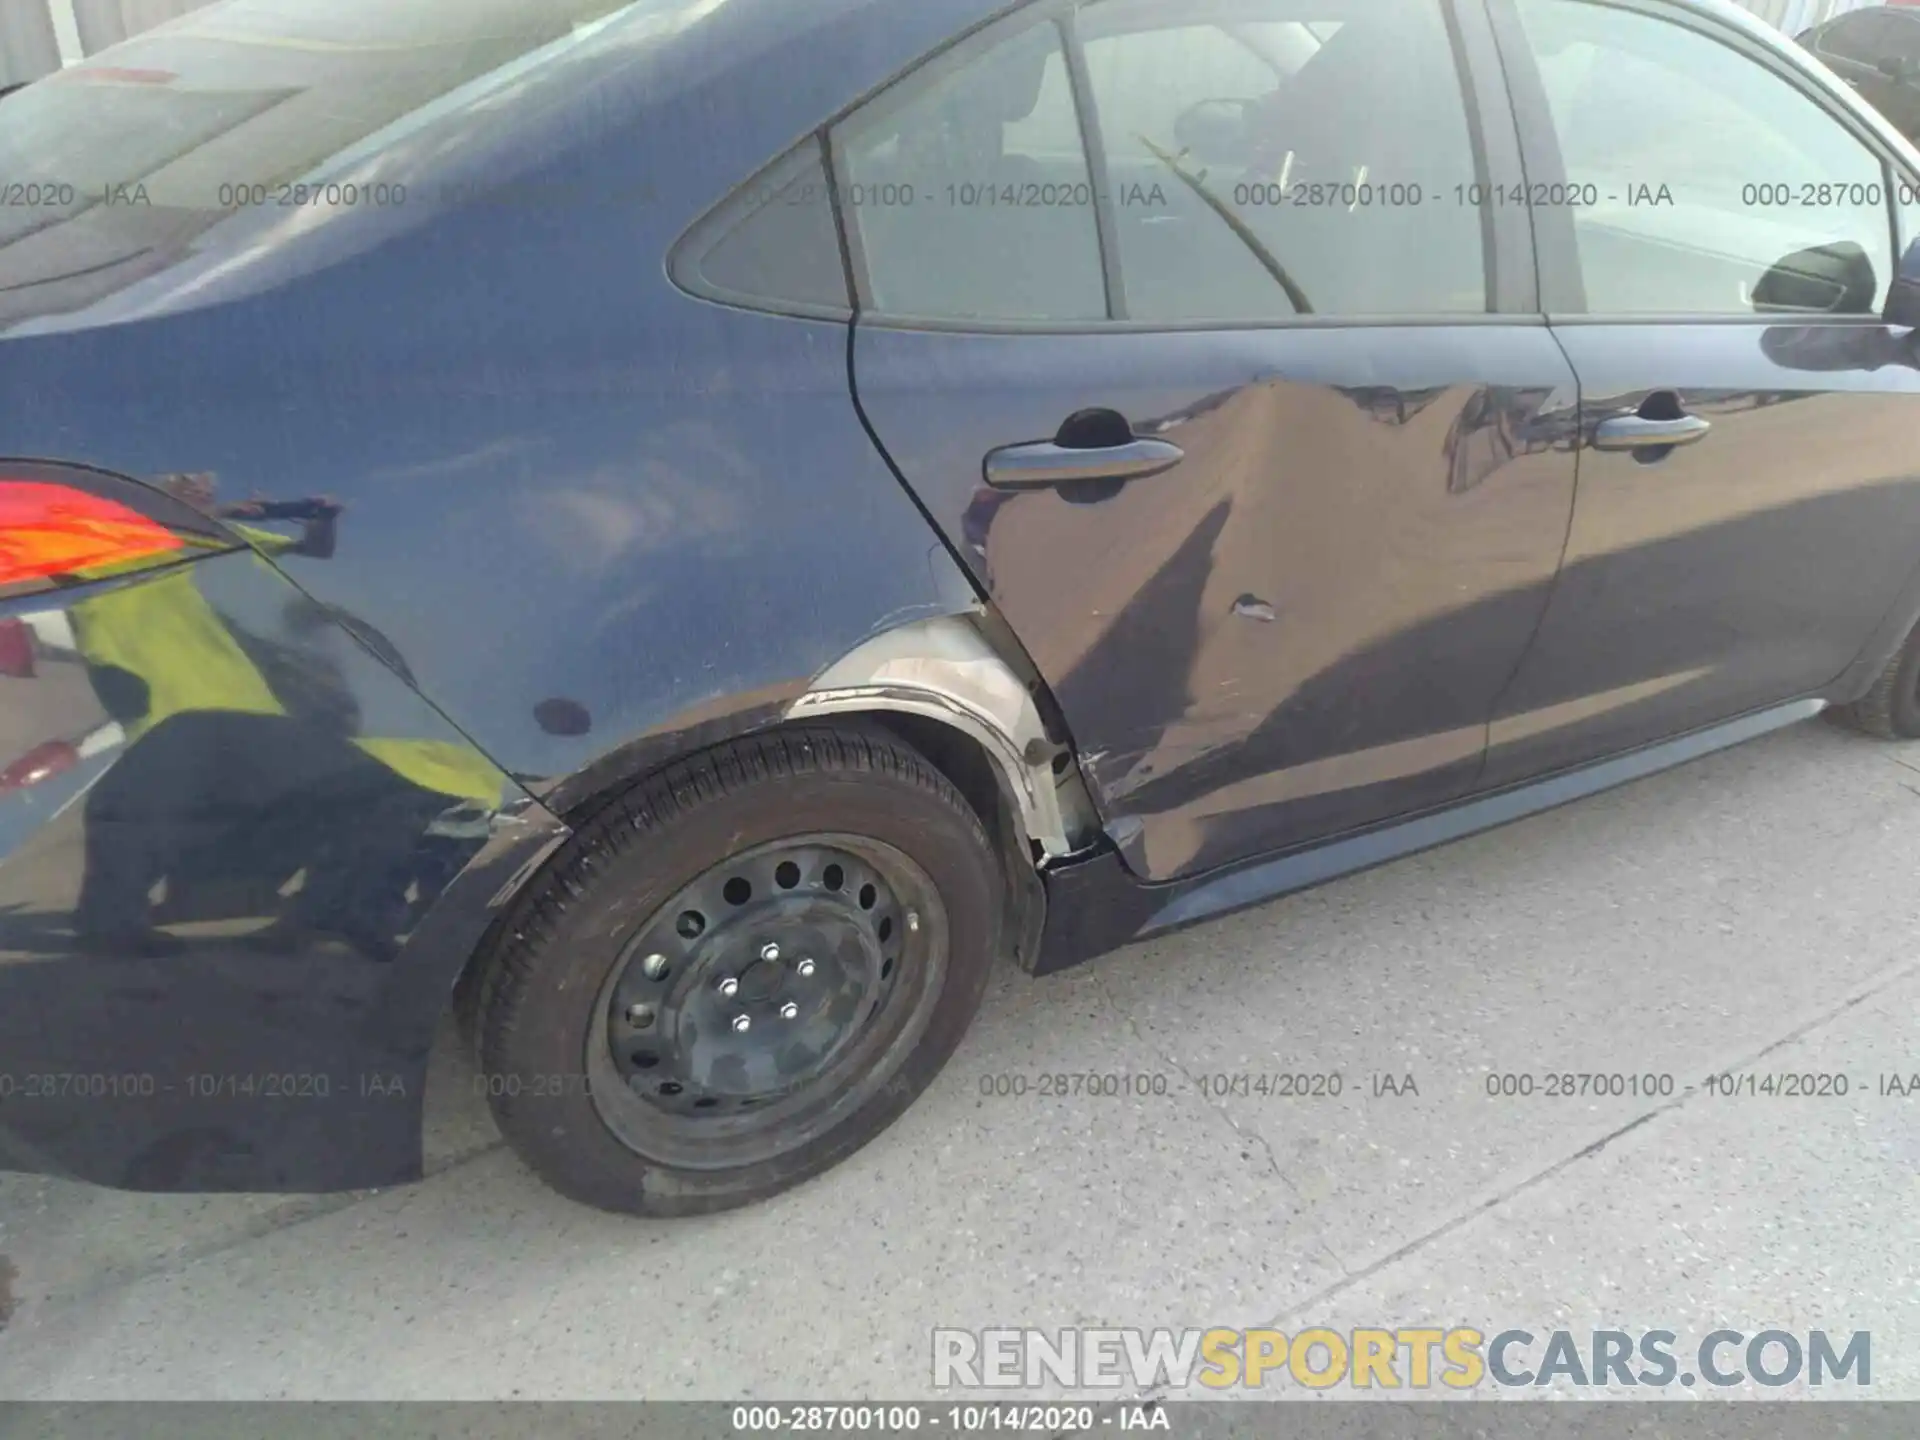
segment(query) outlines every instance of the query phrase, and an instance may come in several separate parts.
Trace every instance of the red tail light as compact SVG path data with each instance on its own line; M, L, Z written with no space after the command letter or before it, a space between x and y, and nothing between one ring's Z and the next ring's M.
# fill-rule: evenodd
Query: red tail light
M81 758L78 749L68 741L47 741L34 748L0 771L0 794L29 788L73 768Z
M163 525L111 499L54 483L0 479L0 590L30 582L69 577L92 578L119 569L166 558L184 548L182 540Z

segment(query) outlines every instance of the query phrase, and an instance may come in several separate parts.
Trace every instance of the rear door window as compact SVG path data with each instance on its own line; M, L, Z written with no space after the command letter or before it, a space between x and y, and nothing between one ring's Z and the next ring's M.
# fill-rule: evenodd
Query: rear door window
M1225 322L1298 317L1434 317L1484 313L1489 307L1482 209L1486 202L1463 90L1440 0L1098 0L1081 11L1080 25L1106 166L1101 185L1111 199L1128 318L1148 321Z
M964 44L910 75L837 127L834 139L841 208L867 288L863 307L889 316L982 321L1068 322L1104 319L1108 310L1093 187L1061 31L1049 21Z

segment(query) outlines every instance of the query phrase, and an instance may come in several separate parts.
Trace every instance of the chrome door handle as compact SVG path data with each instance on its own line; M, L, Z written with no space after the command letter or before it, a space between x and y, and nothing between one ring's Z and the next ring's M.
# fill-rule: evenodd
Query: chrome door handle
M1163 473L1181 464L1185 452L1167 441L1137 438L1122 445L1092 448L1068 448L1051 441L1006 446L990 453L985 460L985 479L994 488L1016 490L1046 488L1089 480L1135 480Z
M1602 421L1595 428L1592 444L1596 450L1611 452L1631 451L1659 447L1676 447L1694 444L1706 437L1712 428L1711 422L1687 414L1673 419L1650 419L1637 415L1626 415Z

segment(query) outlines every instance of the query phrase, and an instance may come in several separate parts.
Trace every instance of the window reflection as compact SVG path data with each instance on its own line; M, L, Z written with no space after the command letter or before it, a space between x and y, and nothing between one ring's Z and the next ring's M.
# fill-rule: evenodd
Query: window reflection
M226 0L183 16L25 86L0 102L0 170L24 202L0 210L0 325L23 314L69 312L160 269L199 235L229 215L282 203L281 187L314 178L317 171L462 90L587 35L629 12L671 10L657 0L242 0ZM373 192L326 193L325 203L405 204L405 190Z

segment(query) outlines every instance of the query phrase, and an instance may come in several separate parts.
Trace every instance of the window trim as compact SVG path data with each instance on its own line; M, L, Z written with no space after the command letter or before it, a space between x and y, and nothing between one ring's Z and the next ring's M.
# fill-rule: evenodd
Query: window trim
M1816 71L1795 62L1793 56L1707 14L1667 0L1567 0L1571 3L1629 12L1684 28L1765 66L1853 136L1880 164L1889 254L1896 269L1899 262L1898 196L1905 164L1865 122L1845 108ZM1554 326L1701 324L1756 326L1839 324L1885 324L1879 316L1842 316L1714 313L1592 313L1588 311L1584 271L1569 208L1530 207L1536 231L1542 305L1548 321ZM1529 181L1549 185L1568 182L1543 79L1520 17L1517 0L1485 0L1505 65Z
M1110 173L1104 132L1098 121L1097 105L1080 22L1081 6L1074 6L1061 25L1067 68L1082 146L1095 202L1095 217L1109 322L1124 322L1130 319L1119 233L1118 217L1112 193L1102 185L1100 177Z
M1076 13L1093 0L1013 0L855 97L792 141L702 212L668 247L664 265L669 279L682 293L736 310L893 329L985 334L1185 333L1352 327L1404 329L1487 325L1524 326L1545 323L1538 282L1543 262L1533 221L1517 207L1482 204L1488 294L1488 311L1446 315L1293 316L1245 320L1140 321L1125 315L1124 288L1110 195L1096 199L1095 216L1108 310L1107 318L1072 321L920 316L874 309L861 237L843 203L841 129L845 122L894 87L956 56L981 54L1019 29L1050 22L1060 31L1089 177L1105 173L1105 149L1097 124ZM717 218L810 143L820 148L852 309L738 294L687 280L716 236ZM1509 74L1483 0L1435 0L1447 26L1478 178L1490 191L1526 183L1524 141L1508 91Z
M1135 320L1126 314L1124 268L1118 255L1111 196L1102 197L1094 208L1109 315L1104 319L1024 320L918 315L874 308L857 225L842 226L854 281L855 324L877 328L991 334L1175 333L1344 327L1411 328L1529 324L1539 317L1533 235L1525 217L1512 214L1516 207L1481 204L1487 307L1484 312L1271 317L1254 320ZM1078 13L1099 0L1032 0L983 23L915 62L843 110L821 128L828 136L829 174L844 174L840 137L844 123L880 95L939 66L958 69L1021 30L1052 22L1060 33L1080 129L1081 148L1098 195L1106 168L1096 106L1088 79ZM1521 152L1515 117L1497 80L1499 56L1476 0L1431 0L1441 11L1479 183L1492 189L1520 179Z
M1057 335L1170 334L1376 328L1384 329L1545 326L1548 317L1537 312L1520 313L1468 312L1455 315L1434 315L1429 313L1350 316L1299 316L1252 320L1024 320L956 318L862 311L856 320L863 328L986 335Z
M1518 116L1510 98L1508 78L1492 20L1482 0L1450 0L1446 11L1475 145L1475 160L1489 196L1527 181L1525 152ZM1508 317L1542 314L1539 268L1539 243L1533 218L1526 208L1489 203L1481 207L1487 248L1490 312Z

